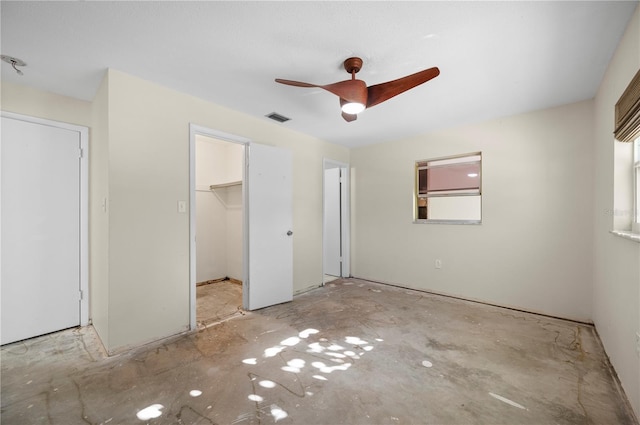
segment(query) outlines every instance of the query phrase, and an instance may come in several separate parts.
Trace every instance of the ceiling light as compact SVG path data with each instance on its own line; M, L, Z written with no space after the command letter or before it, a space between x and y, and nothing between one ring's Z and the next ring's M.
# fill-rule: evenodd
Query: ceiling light
M355 102L347 102L349 103L344 103L341 108L344 113L353 115L361 112L365 109L365 105L363 103Z
M468 175L468 177L474 178L478 176L478 173L470 173L466 175Z

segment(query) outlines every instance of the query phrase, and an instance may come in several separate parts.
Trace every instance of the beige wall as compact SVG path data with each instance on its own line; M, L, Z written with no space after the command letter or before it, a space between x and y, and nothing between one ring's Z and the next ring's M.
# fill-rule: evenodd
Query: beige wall
M349 150L288 130L284 126L248 116L162 87L111 69L108 74L109 82L109 194L110 202L109 221L109 344L111 349L135 344L179 332L189 325L189 215L177 213L177 201L189 199L189 122L253 140L252 141L292 149L294 158L294 291L319 285L322 281L322 157L348 162Z
M594 272L593 318L600 337L636 414L640 416L640 361L636 351L635 333L640 331L640 243L609 234L610 230L628 228L630 217L631 150L630 145L613 141L614 117L614 105L626 87L640 67L640 8L636 8L635 14L630 22L604 77L595 100L595 130L594 147L595 151L594 182L593 227L595 243Z
M592 101L579 103L452 129L399 141L355 149L351 152L351 164L355 177L355 212L353 218L358 228L353 236L352 271L355 276L563 317L587 321L591 320L591 283L592 237L591 230L592 186ZM482 151L482 225L413 224L414 161L468 153ZM442 259L442 269L434 269L435 259Z
M294 291L298 292L320 285L322 281L322 158L349 162L349 150L290 130L283 125L272 123L266 119L257 119L110 69L92 103L76 100L24 86L2 83L2 110L82 125L90 127L90 258L91 318L106 348L110 352L174 334L189 328L189 215L177 213L177 200L189 201L189 123L250 139L254 142L292 149L294 161L294 212ZM106 198L107 211L102 210L102 200Z
M3 111L11 112L52 120L84 126L91 127L92 123L92 114L90 102L80 100L48 92L43 91L30 87L6 82L3 80L0 86L1 94L1 107Z
M90 134L90 169L90 204L89 208L90 224L90 245L89 249L90 263L90 286L91 316L93 325L100 336L105 347L110 347L109 330L109 231L109 183L108 178L109 156L109 127L108 78L105 78L99 88L92 105L92 126Z

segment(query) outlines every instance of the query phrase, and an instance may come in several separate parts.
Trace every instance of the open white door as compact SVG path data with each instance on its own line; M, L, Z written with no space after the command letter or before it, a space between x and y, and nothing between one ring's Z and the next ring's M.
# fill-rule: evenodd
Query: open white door
M293 296L293 224L292 179L293 157L290 150L251 143L249 147L248 176L248 214L249 250L248 254L249 278L243 289L245 309L253 310L285 302L291 301Z
M323 159L323 166L323 278L326 282L327 276L342 277L350 277L350 271L350 170L348 164L329 159Z
M338 277L342 276L341 264L342 260L341 245L341 184L340 182L341 168L324 169L324 220L323 235L324 239L323 248L324 274Z
M1 209L2 247L1 260L2 267L1 286L1 344L8 343L79 325L82 318L83 260L83 214L82 192L84 184L82 163L87 160L82 154L83 141L79 130L58 127L53 124L24 121L2 116L1 168L2 174Z

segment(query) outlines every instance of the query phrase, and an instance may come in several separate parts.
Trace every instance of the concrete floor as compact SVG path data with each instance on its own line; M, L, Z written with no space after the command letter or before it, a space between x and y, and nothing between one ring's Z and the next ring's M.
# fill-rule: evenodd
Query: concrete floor
M332 275L328 275L327 274L323 275L323 283L328 283L339 279L341 278Z
M219 322L244 313L242 310L242 284L226 280L217 282L196 286L196 320L199 328L206 327Z
M248 313L204 329L106 359L90 327L58 333L2 347L1 424L265 424L270 423L315 424L637 424L611 370L593 326L585 325L356 280L339 280L295 298L293 302Z

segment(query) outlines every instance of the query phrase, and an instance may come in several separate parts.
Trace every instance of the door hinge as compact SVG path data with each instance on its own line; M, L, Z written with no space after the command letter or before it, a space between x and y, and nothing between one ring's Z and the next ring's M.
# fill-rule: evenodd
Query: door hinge
M79 158L83 158L84 153L83 148L79 148Z
M80 301L81 300L83 300L84 299L84 295L82 290L79 290Z

